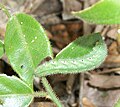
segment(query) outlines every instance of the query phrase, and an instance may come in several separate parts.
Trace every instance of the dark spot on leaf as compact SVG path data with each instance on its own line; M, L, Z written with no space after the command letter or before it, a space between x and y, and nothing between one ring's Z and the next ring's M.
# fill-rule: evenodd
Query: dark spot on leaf
M21 65L21 69L25 68L24 67L24 65Z

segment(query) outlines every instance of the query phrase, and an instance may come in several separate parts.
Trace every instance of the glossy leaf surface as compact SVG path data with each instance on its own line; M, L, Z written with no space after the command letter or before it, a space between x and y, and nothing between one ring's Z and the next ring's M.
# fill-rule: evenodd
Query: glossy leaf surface
M4 52L4 46L2 41L0 41L0 58L3 56Z
M34 19L30 16L25 14L19 13L21 14L17 14L11 17L7 25L7 27L5 39L5 50L9 60L13 68L23 80L29 84L32 88L33 80L33 74L34 70L41 61L48 56L52 57L51 47L48 39L44 30L40 24Z
M83 11L73 13L74 15L90 23L101 24L120 24L120 0L101 0L92 6L88 8L83 10Z
M62 74L73 73L77 73L86 71L91 70L99 66L104 60L107 54L107 49L105 44L100 35L100 34L96 33L98 34L93 34L86 36L81 37L76 40L70 44L58 54L54 60L47 62L42 65L39 66L36 70L35 74L37 77L37 75L41 77L42 76L46 76L48 75L62 73Z
M32 94L32 90L27 86L28 85L16 77L14 76L11 77L4 75L1 74L0 77L0 107L28 107L28 106L31 102L33 98L31 98L33 97L28 95L28 94Z

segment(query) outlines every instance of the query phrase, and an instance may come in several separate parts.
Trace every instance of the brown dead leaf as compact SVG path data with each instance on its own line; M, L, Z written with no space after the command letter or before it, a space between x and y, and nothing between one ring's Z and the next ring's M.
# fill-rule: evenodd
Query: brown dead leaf
M37 9L45 0L26 0L25 4L24 5L24 10L23 11L27 13L34 13Z
M45 30L47 35L49 39L52 39L53 37L53 35L47 30Z
M89 0L89 4L92 5L99 1L100 0Z
M42 17L37 17L36 15L37 20L43 25L54 25L60 23L61 23L61 19L57 16L55 15L57 14L49 14L51 15L47 15Z
M48 102L35 102L29 107L56 107L54 103Z
M3 41L5 34L5 28L2 27L4 26L0 26L0 39L2 39Z
M82 35L82 31L83 23L80 21L76 21L72 22L74 21L68 21L70 22L65 22L66 28L69 34L71 41L75 40L75 39L81 35Z
M88 97L86 98L90 99L91 102L97 107L113 107L113 106L119 97L120 95L120 90L113 90L103 91L96 89L98 88L93 88L87 85L88 82L86 80L84 83L84 89L83 94L84 92L83 97Z
M63 15L63 20L73 19L74 17L75 16L71 15L71 11L77 11L81 10L82 6L81 2L77 0L61 0L63 4L63 12L62 17Z
M87 98L85 96L82 100L83 106L84 107L97 107Z
M114 28L112 29L107 32L107 36L112 39L116 40L117 38L117 30L118 29Z
M43 16L50 14L57 13L61 12L62 10L62 6L59 0L44 0L38 7L38 8L34 10L35 11L31 13L42 17ZM39 0L39 1L40 1L41 0Z
M116 64L120 64L120 55L108 55L105 61L105 63L107 63L112 64L112 63Z
M50 39L54 41L55 41L57 46L61 49L65 47L68 43L70 43L69 35L67 31L66 26L63 24L59 24L51 26L50 30L53 36L54 37Z
M90 81L88 83L92 86L97 87L103 89L108 89L115 88L119 88L120 86L120 81L119 83L120 77L120 76L114 76L100 75L91 75Z
M118 55L119 54L117 50L117 42L111 42L113 43L109 46L108 50L110 55Z

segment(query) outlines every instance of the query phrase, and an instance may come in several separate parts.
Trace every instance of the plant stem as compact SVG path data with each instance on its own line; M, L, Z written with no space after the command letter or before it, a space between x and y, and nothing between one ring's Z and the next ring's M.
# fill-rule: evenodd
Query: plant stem
M55 104L59 107L63 107L60 101L56 96L56 95L53 90L48 81L45 77L42 77L42 82L46 90Z
M0 7L2 10L7 16L9 19L11 16L11 15L8 10L4 5L0 3Z

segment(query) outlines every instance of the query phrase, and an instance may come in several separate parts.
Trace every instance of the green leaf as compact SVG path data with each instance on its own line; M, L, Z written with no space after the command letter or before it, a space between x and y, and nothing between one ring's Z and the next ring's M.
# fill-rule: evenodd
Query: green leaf
M28 94L32 94L32 90L27 86L27 84L22 81L18 78L14 76L10 77L3 74L1 74L0 77L0 107L28 107L28 106L31 102L33 98L33 97L28 95Z
M18 74L20 77L21 78L26 82L32 87L33 81L33 73L35 69L42 60L48 56L52 57L51 47L48 39L44 30L40 24L34 19L32 17L22 13L20 13L11 17L7 25L5 40L5 50L9 60L13 68Z
M115 107L120 107L120 99L118 99L118 100L114 106Z
M4 52L4 46L2 41L0 41L0 58L3 56Z
M85 21L90 22L88 23L103 24L120 24L120 0L101 0L92 6L88 8L83 10L84 11L74 12L73 13L74 15L84 20Z
M62 73L62 74L73 73L77 73L86 71L91 70L99 66L104 60L107 54L107 49L105 44L100 35L100 34L96 33L98 34L93 34L86 36L81 37L76 40L68 45L68 46L59 53L54 60L47 62L42 65L41 65L36 69L35 74L37 76L46 76L48 75Z

